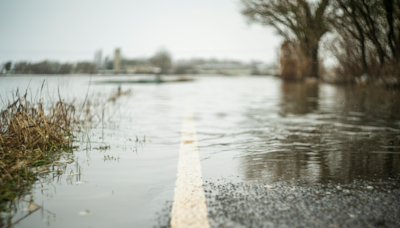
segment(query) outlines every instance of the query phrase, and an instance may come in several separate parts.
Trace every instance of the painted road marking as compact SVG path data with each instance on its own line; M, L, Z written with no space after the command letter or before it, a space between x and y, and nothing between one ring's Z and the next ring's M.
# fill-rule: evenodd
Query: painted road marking
M207 215L207 209L205 196L203 186L201 168L198 150L195 126L193 116L191 109L187 108L185 111L182 128L182 132L179 156L177 178L175 188L175 192L171 215L171 220L170 224L172 228L193 227L201 227L208 228L210 227Z

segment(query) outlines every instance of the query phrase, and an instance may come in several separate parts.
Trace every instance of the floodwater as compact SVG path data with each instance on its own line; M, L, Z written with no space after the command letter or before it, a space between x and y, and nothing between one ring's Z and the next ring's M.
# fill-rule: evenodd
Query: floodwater
M273 184L279 181L295 182L302 186L329 183L349 184L356 180L383 180L395 178L400 174L400 92L371 87L352 87L307 83L285 83L273 77L244 77L198 76L195 81L157 84L121 84L122 91L131 90L130 94L111 101L107 99L119 86L114 83L102 83L102 81L129 80L128 76L14 76L0 78L0 93L3 99L18 88L24 92L29 83L33 95L46 79L42 94L45 99L57 99L58 89L62 97L69 101L73 100L84 101L85 97L93 103L102 104L91 112L98 114L88 135L80 138L79 149L72 155L65 155L66 159L74 159L72 163L54 167L62 171L52 173L40 181L26 197L27 202L32 197L35 203L43 207L30 214L25 201L17 202L17 209L10 214L2 213L1 217L18 223L14 227L108 227L112 226L127 227L151 227L156 224L157 214L164 208L167 201L172 201L177 168L183 110L189 105L193 106L202 168L203 180L217 181L222 178L234 182L255 182ZM100 146L110 146L109 150L99 150ZM106 118L100 118L103 106Z

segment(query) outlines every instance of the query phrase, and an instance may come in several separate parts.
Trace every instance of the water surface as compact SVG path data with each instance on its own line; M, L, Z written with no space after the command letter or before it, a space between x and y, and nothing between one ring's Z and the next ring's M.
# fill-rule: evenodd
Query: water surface
M351 87L306 83L285 83L273 77L242 77L198 76L195 81L159 84L121 84L122 91L130 90L132 94L107 102L108 97L117 89L118 84L96 83L101 81L129 80L130 76L13 76L0 78L0 93L3 98L12 96L12 90L25 90L29 85L33 93L46 81L43 91L43 97L51 101L59 92L64 99L83 101L87 97L91 102L102 104L92 111L101 114L101 107L105 107L105 124L98 119L94 124L89 136L77 143L80 147L73 155L74 162L61 168L63 173L37 183L31 195L27 195L27 201L32 196L35 202L45 209L31 214L19 222L15 227L43 227L46 223L51 227L95 227L126 226L149 227L154 225L158 212L164 208L165 202L173 200L173 192L176 176L183 109L189 104L193 106L201 159L203 180L217 180L223 178L233 181L257 181L265 183L274 183L278 181L292 181L304 185L313 185L319 183L350 183L356 179L372 180L393 178L400 173L400 92L370 87ZM13 223L29 213L23 210L27 203L22 201L18 210L12 213ZM91 215L78 215L85 210L89 210ZM106 150L96 150L101 146L111 146ZM81 173L71 177L66 174ZM80 181L88 181L82 185Z

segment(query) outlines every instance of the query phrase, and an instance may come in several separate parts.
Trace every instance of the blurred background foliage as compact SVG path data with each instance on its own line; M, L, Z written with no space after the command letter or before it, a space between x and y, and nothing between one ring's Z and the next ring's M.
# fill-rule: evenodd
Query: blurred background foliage
M242 13L250 23L257 23L274 28L285 39L280 50L280 64L282 78L288 80L302 80L308 77L318 78L322 76L325 80L338 83L354 83L360 81L381 82L387 84L399 84L400 73L397 69L400 65L400 0L322 0L318 1L304 0L242 0ZM321 49L321 41L324 36L325 40L323 47L335 60L328 74L322 75L326 71L319 65L323 56L319 53Z

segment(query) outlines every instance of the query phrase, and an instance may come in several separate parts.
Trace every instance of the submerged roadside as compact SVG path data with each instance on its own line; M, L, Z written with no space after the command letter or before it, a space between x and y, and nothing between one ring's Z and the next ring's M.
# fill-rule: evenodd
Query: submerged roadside
M60 96L57 102L49 106L46 111L40 96L37 100L27 100L27 92L22 96L17 92L16 97L1 111L0 118L1 127L0 132L0 172L1 176L0 183L0 208L3 213L10 213L14 208L12 201L19 199L29 191L36 180L38 176L50 172L49 165L55 162L71 162L71 160L60 161L63 152L72 154L74 138L74 123L76 119L74 106L63 102ZM40 207L31 201L28 208L31 213ZM9 219L6 225L11 225Z
M35 97L29 96L27 92L21 96L18 89L14 94L11 101L3 102L3 109L0 114L0 227L10 227L39 209L43 210L43 206L36 204L32 196L33 186L38 183L43 189L44 180L49 180L63 174L68 164L72 164L74 160L74 151L79 148L78 144L86 141L91 148L89 135L95 120L104 124L105 120L104 110L109 102L115 102L120 96L130 95L130 90L124 91L119 90L107 95L106 101L101 104L92 101L87 94L84 101L79 103L74 100L66 103L59 93L56 101L42 99L44 80L40 90ZM20 208L21 203L27 206L23 210L28 211L27 215L16 221L13 216ZM69 173L69 177L80 175L80 169L75 172ZM106 150L107 146L99 146L98 150ZM106 159L117 159L111 156Z

